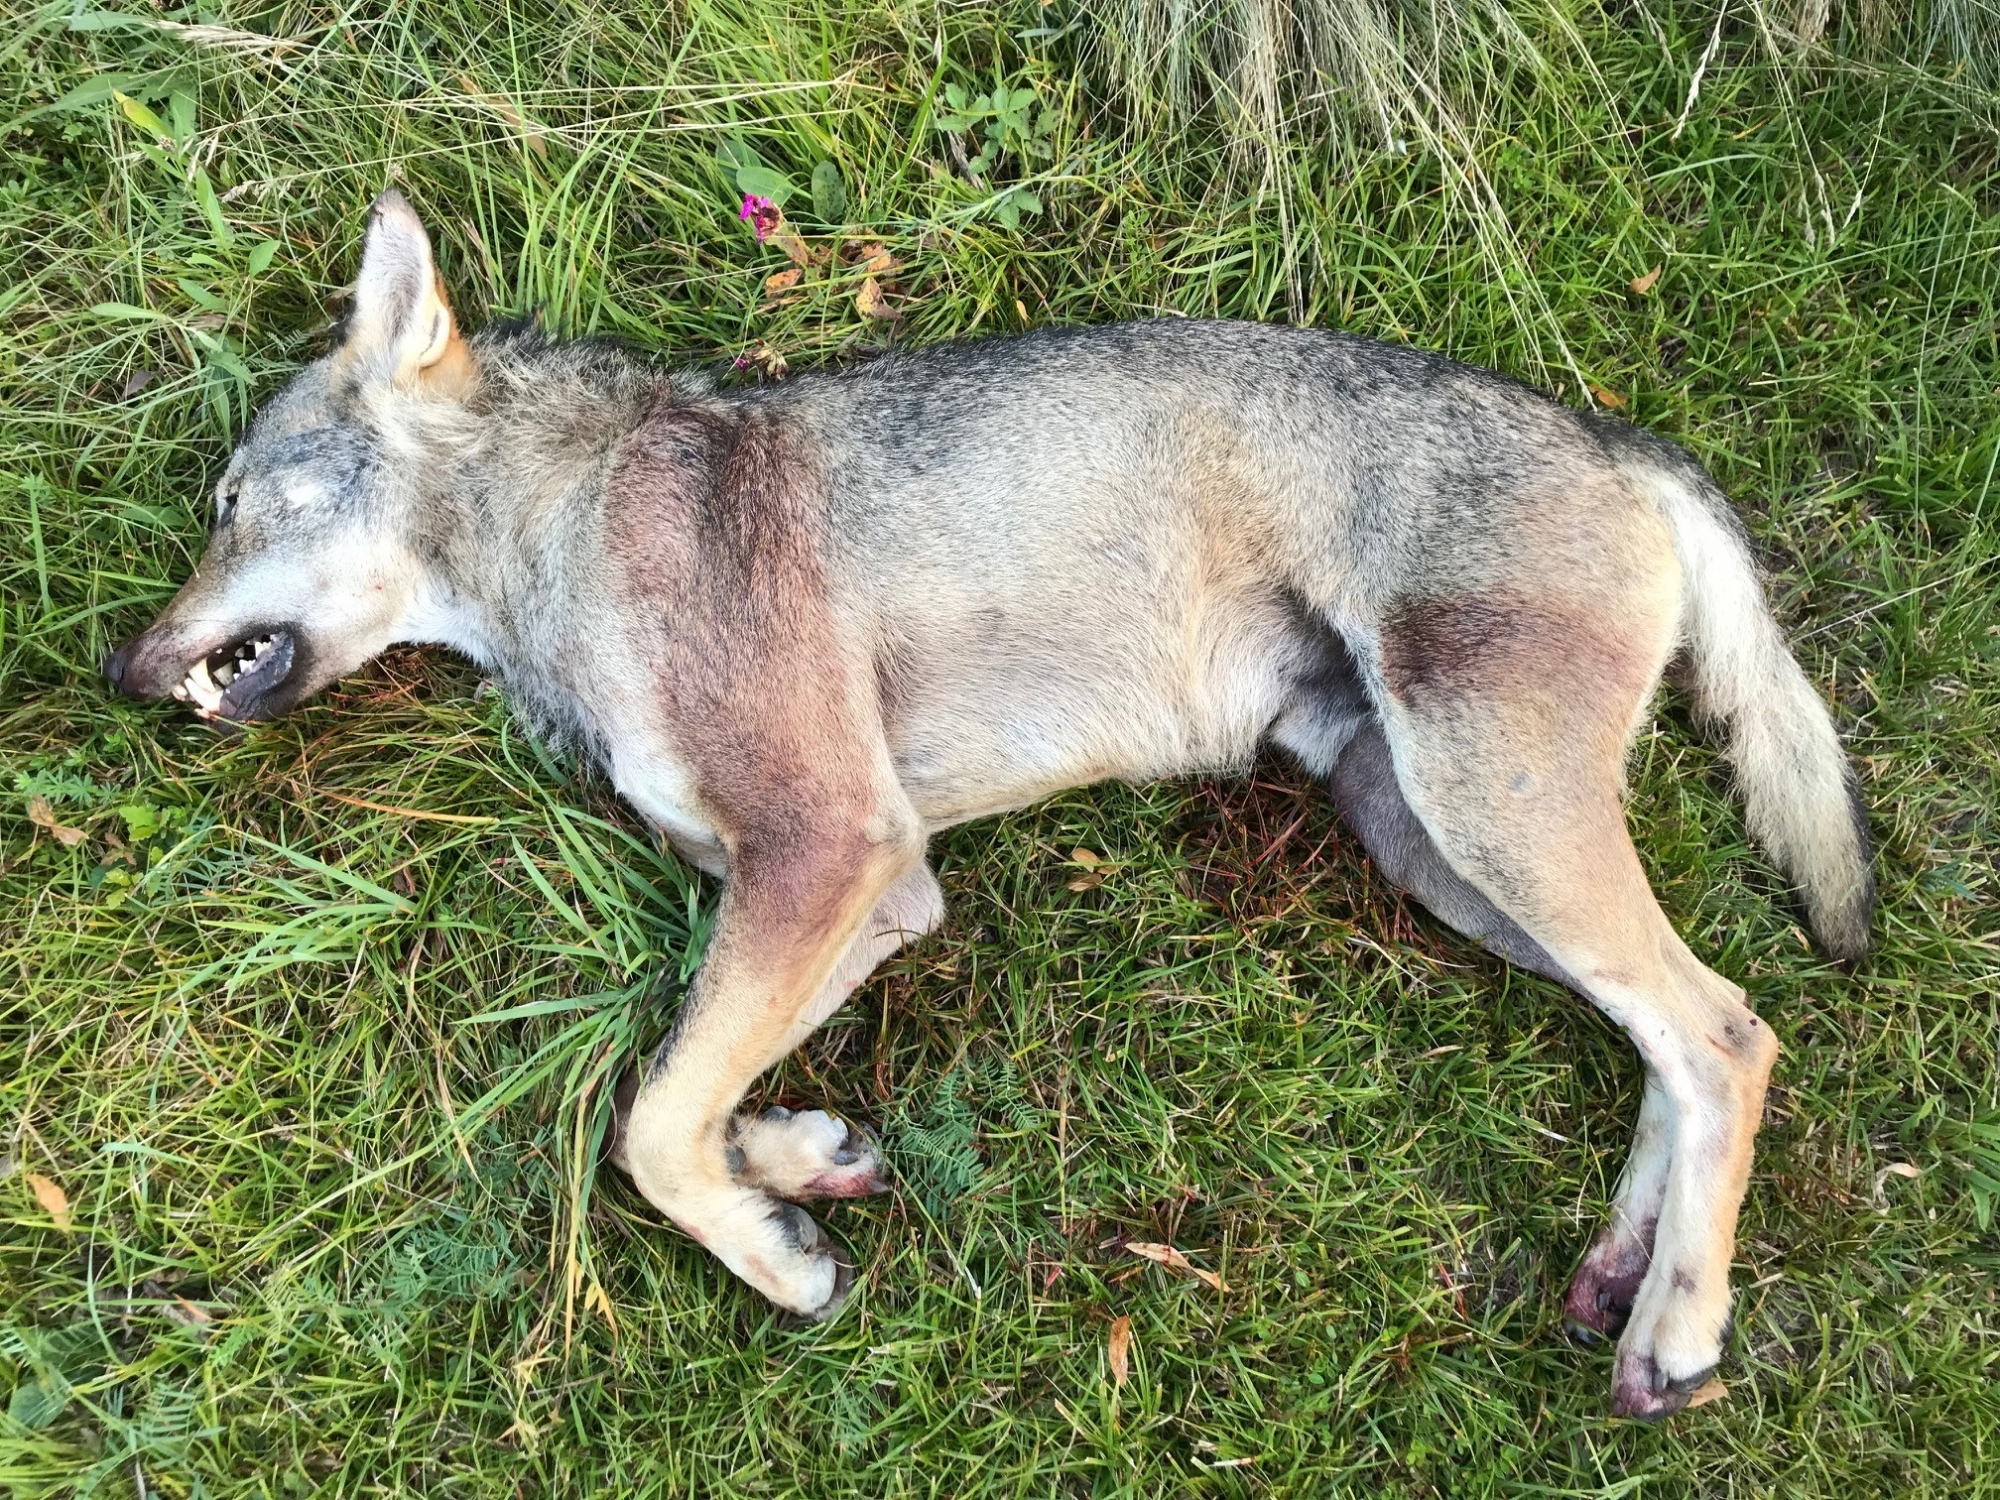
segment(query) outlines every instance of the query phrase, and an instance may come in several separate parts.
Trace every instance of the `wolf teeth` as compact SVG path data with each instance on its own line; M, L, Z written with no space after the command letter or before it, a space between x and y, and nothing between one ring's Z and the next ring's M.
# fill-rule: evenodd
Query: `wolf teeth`
M173 689L174 697L185 702L192 702L198 714L205 718L214 717L222 702L225 688L259 670L268 653L277 643L276 635L269 634L240 643L220 665L210 668L208 657L197 662L182 682Z
M219 708L223 697L222 687L215 682L205 659L196 664L189 673L183 685L200 712L212 713Z

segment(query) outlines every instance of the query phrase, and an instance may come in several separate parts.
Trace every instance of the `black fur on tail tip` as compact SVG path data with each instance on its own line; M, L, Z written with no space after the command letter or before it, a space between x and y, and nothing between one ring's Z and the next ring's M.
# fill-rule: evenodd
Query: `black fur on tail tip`
M1872 919L1876 898L1876 885L1873 865L1873 845L1868 826L1867 807L1862 798L1858 780L1850 766L1846 779L1850 814L1862 866L1862 879L1859 887L1838 900L1817 900L1811 903L1811 925L1821 948L1849 972L1868 954L1872 944Z

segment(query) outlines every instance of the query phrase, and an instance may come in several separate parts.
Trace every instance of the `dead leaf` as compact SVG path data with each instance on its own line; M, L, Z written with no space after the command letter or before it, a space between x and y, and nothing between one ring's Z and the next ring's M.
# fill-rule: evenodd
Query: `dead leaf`
M863 316L892 322L901 315L889 305L876 278L870 275L863 280L855 299L857 309Z
M1888 1201L1884 1192L1884 1186L1888 1177L1892 1175L1909 1179L1917 1179L1923 1175L1923 1169L1907 1162L1899 1162L1886 1165L1874 1174L1874 1196L1875 1206L1885 1213L1888 1209Z
M1688 1409L1692 1410L1718 1400L1727 1399L1728 1390L1725 1384L1718 1379L1711 1379L1690 1394L1687 1405Z
M782 379L788 372L788 362L783 354L767 342L761 341L735 361L738 368L755 367L771 379Z
M871 242L860 247L859 265L866 274L885 279L892 277L899 268L899 264L885 246L878 242Z
M60 824L47 797L35 796L29 800L28 815L32 824L49 832L65 847L74 847L87 837L82 830Z
M1068 863L1087 872L1067 882L1070 891L1082 891L1099 887L1116 868L1115 862L1084 846L1078 846L1072 850Z
M1130 1242L1124 1247L1130 1252L1163 1267L1195 1277L1219 1292L1226 1292L1226 1286L1216 1273L1194 1266L1181 1251L1169 1245L1144 1242Z
M1640 276L1632 279L1629 284L1633 293L1644 296L1659 282L1663 267L1656 264L1652 269Z
M67 1232L71 1229L72 1222L70 1206L65 1193L56 1183L44 1175L30 1172L25 1177L39 1205L48 1213L56 1229Z
M1129 1352L1131 1341L1131 1320L1129 1316L1122 1315L1113 1320L1109 1333L1107 1351L1109 1364L1115 1387L1122 1389L1127 1382L1129 1370Z
M176 1298L174 1303L164 1308L166 1316L188 1327L195 1328L204 1327L214 1322L213 1314L187 1298Z
M797 286L802 276L802 270L798 265L771 274L765 279L764 290L767 295L775 295Z
M1628 404L1628 398L1611 391L1594 383L1589 383L1589 389L1594 396L1606 406L1614 410L1623 410Z
M157 378L157 372L150 369L140 369L133 372L128 378L121 391L121 398L128 400L142 391Z
M780 249L797 267L809 266L813 260L812 252L795 228L782 221L777 228L767 234L766 241Z

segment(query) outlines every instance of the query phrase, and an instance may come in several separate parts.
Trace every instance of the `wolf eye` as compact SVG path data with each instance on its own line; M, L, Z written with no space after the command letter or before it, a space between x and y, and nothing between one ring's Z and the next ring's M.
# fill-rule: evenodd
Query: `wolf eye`
M231 480L218 488L215 498L215 514L211 530L216 530L229 526L233 519L236 503L240 490L240 481Z

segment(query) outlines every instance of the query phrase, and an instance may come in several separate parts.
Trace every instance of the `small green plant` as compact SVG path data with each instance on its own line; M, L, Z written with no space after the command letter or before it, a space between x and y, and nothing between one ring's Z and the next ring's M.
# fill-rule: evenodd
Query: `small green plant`
M972 95L960 83L950 82L943 89L947 111L937 116L935 127L952 138L962 172L977 186L1007 159L1021 165L1054 155L1052 136L1057 116L1032 88L1014 88L998 85L989 92ZM1019 185L1002 190L991 202L992 216L1009 230L1017 229L1023 218L1039 215L1043 208L1038 195ZM978 149L968 156L955 140L961 135L970 136Z
M743 195L766 199L781 209L796 188L790 177L766 164L753 146L740 135L723 136L716 147L717 162L734 188Z
M730 186L746 197L761 198L782 209L798 190L792 177L766 163L754 146L740 135L732 134L722 137L716 148L716 160ZM848 221L849 196L846 182L838 164L830 159L821 159L814 168L809 179L809 195L814 217L827 227L839 227Z

